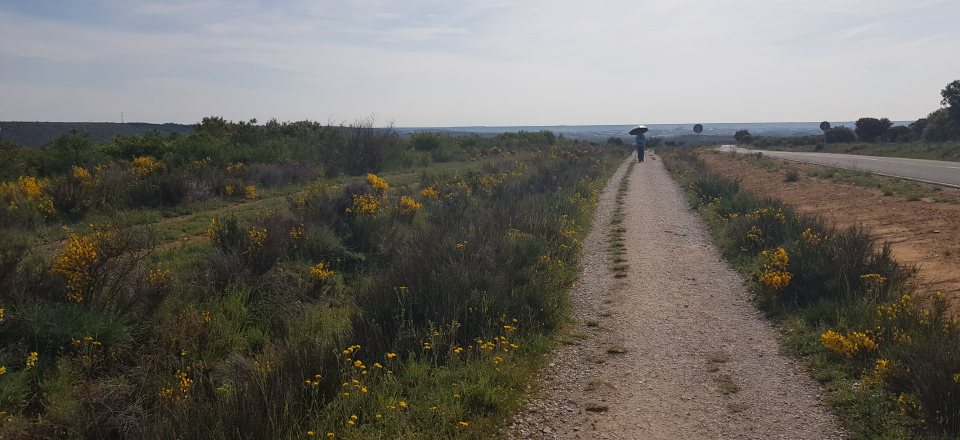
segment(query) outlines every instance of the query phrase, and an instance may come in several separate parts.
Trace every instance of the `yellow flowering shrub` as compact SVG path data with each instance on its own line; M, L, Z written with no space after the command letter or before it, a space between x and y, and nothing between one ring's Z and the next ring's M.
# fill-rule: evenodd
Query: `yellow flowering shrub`
M762 247L764 242L763 233L761 229L756 226L752 226L750 230L747 235L747 241L754 245L758 247Z
M845 336L839 333L829 330L821 336L821 343L827 348L831 349L837 354L848 358L852 358L858 354L874 351L879 346L864 333L856 332L849 333Z
M69 299L78 303L82 301L92 288L93 279L92 272L98 256L98 240L101 236L100 231L96 235L80 237L76 234L72 234L64 248L60 252L49 271L62 275L66 278L66 284Z
M379 209L381 205L381 198L375 195L354 195L352 207L346 208L346 212L353 213L359 215L364 215L375 214Z
M194 171L200 170L209 167L212 161L211 157L207 157L204 159L199 161L195 160L188 165L188 169Z
M366 181L372 186L375 192L379 195L383 196L386 192L389 187L387 183L384 179L380 178L373 174L368 174Z
M297 226L292 227L288 235L288 242L292 248L296 249L305 242L308 238L304 236L305 232L304 226L302 223Z
M402 196L400 201L395 207L395 211L401 216L407 216L412 217L423 205L419 203L407 196Z
M254 227L248 231L249 239L249 245L247 251L244 253L251 254L256 252L261 249L266 241L267 235L267 231L266 229Z
M789 262L789 258L785 250L781 247L771 251L763 251L762 255L766 258L763 267L763 272L758 280L763 285L773 289L780 290L788 286L793 275L787 270Z
M255 191L255 187L253 186L249 186L245 187L244 197L247 199L255 199L259 197L259 196Z
M146 282L152 285L159 286L165 286L169 284L169 270L161 270L150 270L146 278Z
M876 359L873 371L863 377L862 383L864 387L887 387L898 382L904 378L905 371L899 362L885 359Z
M159 173L166 170L166 166L161 162L150 156L144 156L142 157L135 157L132 162L131 166L131 170L136 176L141 178L154 173Z
M31 352L27 358L25 362L25 371L28 371L35 367L38 359L38 353L36 352Z
M810 245L824 243L828 238L826 235L812 232L812 228L808 228L802 234L801 240L806 244Z
M438 200L439 194L433 186L424 189L420 191L420 195L426 199L433 200Z
M325 280L334 274L334 271L330 270L328 265L321 262L315 266L311 268L310 274L311 278L321 282Z
M190 391L194 382L189 376L187 371L177 370L176 376L178 383L175 388L161 388L160 392L158 393L161 400L166 403L182 403L190 399ZM188 372L190 367L187 367Z
M19 177L17 185L20 192L29 200L33 202L42 197L42 193L45 186L43 182L31 177Z
M902 414L909 416L920 421L920 423L925 423L925 419L923 417L923 408L919 400L915 395L909 394L901 394L898 398L897 402Z
M72 169L72 174L74 178L82 179L86 179L90 177L90 175L88 171L81 167L77 166L73 166Z
M53 199L43 195L44 190L47 186L46 182L27 176L20 176L15 184L14 182L0 184L0 200L9 212L19 210L22 205L31 204L39 210L44 216L49 217L56 213L53 203Z

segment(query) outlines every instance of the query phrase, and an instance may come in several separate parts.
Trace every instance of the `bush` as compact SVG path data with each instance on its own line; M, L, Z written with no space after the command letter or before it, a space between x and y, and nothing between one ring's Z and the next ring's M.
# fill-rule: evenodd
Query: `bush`
M857 136L861 141L868 142L874 142L882 138L886 138L888 129L892 126L892 122L886 118L877 119L868 117L858 119L855 123L856 127L855 132Z
M367 119L358 121L350 125L327 129L319 145L320 155L323 159L323 165L327 176L334 176L344 173L351 175L358 175L379 172L391 151L398 143L397 138L390 127L379 129L374 127L375 120L371 117Z
M786 169L784 181L787 182L794 182L798 181L800 177L799 174L798 170L792 168L787 170Z
M831 143L847 143L856 141L857 139L856 133L852 130L844 126L837 126L829 129L825 132L826 142Z
M886 135L888 140L892 142L902 142L900 143L910 142L917 139L913 132L912 128L905 126L896 126L888 129Z
M748 130L738 130L734 135L734 139L738 141L738 143L745 144L752 142L753 138L751 134L750 134Z
M69 173L73 167L88 166L97 163L97 159L93 152L93 145L89 133L79 134L76 130L72 130L70 134L62 135L40 148L39 162L39 171L44 175L57 175Z
M954 140L960 140L960 121L951 119L948 109L939 109L929 114L926 119L926 124L923 130L922 140L929 142L944 142Z
M99 225L94 233L82 236L73 233L48 270L62 280L62 291L48 293L47 300L73 302L102 310L112 310L123 314L149 311L159 299L144 292L143 286L137 286L133 279L140 261L153 250L154 240L150 231L142 229L120 229L105 225ZM158 286L166 285L165 275L156 275L152 282ZM141 274L141 279L150 276Z
M941 105L945 106L951 116L952 120L957 123L960 123L960 80L955 80L947 85L941 92L942 100Z
M12 182L23 176L34 175L37 161L37 152L31 149L25 148L12 141L0 139L0 183L5 182Z

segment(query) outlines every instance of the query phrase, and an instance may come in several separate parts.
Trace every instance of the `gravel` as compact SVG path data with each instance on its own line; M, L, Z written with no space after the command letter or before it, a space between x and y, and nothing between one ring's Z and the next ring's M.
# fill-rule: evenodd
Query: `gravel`
M619 183L633 157L624 162L601 195L593 229L584 241L583 276L571 294L580 328L574 331L589 335L588 339L558 348L535 397L506 430L507 438L686 439L819 439L846 438L822 401L824 392L793 359L779 353L778 331L752 305L742 276L729 267L716 250L697 213L689 208L681 191L654 154L634 168L623 208L626 216L622 224L629 268L627 278L614 278L605 241ZM608 353L610 347L624 347L626 353ZM586 326L587 321L599 321L599 327Z

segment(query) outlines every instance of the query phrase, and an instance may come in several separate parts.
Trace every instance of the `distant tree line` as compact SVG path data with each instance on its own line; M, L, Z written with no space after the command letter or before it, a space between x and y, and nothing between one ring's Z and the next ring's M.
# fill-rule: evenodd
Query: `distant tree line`
M437 162L469 160L481 150L486 151L495 146L506 151L534 146L549 146L566 140L550 131L503 133L492 138L475 135L452 136L438 133L418 133L409 138L402 138L390 126L376 127L372 118L357 121L351 124L323 124L313 121L279 122L274 119L258 126L256 119L234 122L212 115L193 125L193 130L184 134L173 132L166 134L156 131L140 135L116 135L111 141L96 143L88 132L72 131L56 138L39 148L27 148L13 141L0 139L0 183L14 181L23 176L46 178L70 174L75 166L87 169L116 164L129 164L137 158L152 157L171 170L182 168L196 162L203 162L221 169L235 163L281 166L297 164L320 169L328 176L376 173L385 168L422 165Z
M830 143L846 143L859 141L868 143L881 142L907 143L916 141L935 142L960 141L960 80L954 80L941 91L941 103L942 107L906 126L896 126L887 118L864 117L857 120L854 129L843 126L833 127L825 131L825 136L815 135L792 137L753 136L746 130L737 131L734 137L740 144L752 144L759 147L776 146L795 146L816 144L823 141Z

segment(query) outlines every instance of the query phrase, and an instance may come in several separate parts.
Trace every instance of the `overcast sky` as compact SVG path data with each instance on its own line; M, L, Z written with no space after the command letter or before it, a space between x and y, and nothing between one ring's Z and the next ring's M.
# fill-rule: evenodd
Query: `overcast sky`
M126 121L192 123L214 114L233 120L312 120L346 122L376 114L380 123L392 121L398 126L528 125L820 121L847 121L869 116L911 121L939 108L940 89L960 76L960 0L891 0L595 1L533 0L518 1L214 0L0 0L0 121L119 121L122 110Z

